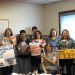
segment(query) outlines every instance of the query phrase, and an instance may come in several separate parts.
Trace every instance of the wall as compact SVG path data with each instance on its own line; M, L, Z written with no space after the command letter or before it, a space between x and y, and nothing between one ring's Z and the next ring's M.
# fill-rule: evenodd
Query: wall
M75 10L75 0L64 0L64 1L50 4L44 6L44 28L45 34L49 34L50 30L52 27L56 28L59 33L59 12L64 11L71 10Z
M5 4L7 3L0 5L0 19L8 19L9 21L9 26L12 30L14 34L14 35L18 34L21 29L25 29L27 33L27 34L31 34L32 32L31 31L31 27L35 25L39 28L37 29L40 29L44 34L43 29L43 7L40 5L30 4L22 2L14 2L16 3Z
M3 4L1 5L0 3L0 19L8 19L9 21L9 26L12 30L14 34L14 35L18 34L21 29L25 29L27 33L27 34L31 34L32 33L31 31L31 27L35 25L41 30L43 34L49 34L50 29L53 27L55 27L59 33L59 12L69 10L75 9L75 0L63 0L65 1L50 4L46 5L40 5L25 3L21 2L17 2L8 4L5 3L3 6Z

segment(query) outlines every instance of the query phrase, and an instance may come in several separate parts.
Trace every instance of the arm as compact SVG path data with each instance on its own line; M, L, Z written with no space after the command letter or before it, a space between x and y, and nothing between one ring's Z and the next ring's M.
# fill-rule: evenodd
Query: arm
M61 50L60 49L60 45L59 42L61 41L58 41L56 45L57 45L57 49Z
M41 57L41 65L44 72L44 73L48 73L47 72L44 62L44 58Z
M13 44L13 46L17 46L16 45L17 41L16 43L17 39L16 41L16 36L12 36L9 40L10 44Z
M47 56L42 56L43 58L51 64L55 65L56 63L56 56L53 56L53 60L48 59Z

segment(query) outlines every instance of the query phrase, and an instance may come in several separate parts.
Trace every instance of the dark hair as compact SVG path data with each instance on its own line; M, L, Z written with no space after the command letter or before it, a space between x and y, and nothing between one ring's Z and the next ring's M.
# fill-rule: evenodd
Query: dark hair
M47 50L46 48L49 44L51 46L51 50L53 50L53 47L51 43L46 43L45 47L45 51L47 54Z
M56 35L57 37L57 32L55 28L52 28L50 31L49 37L52 38L52 31L55 30L56 31Z
M42 34L40 30L38 30L35 32L34 39L37 39L36 35L37 31L40 35L40 40L42 38Z
M62 32L61 37L62 40L63 38L63 36L62 35L65 30L68 34L67 39L70 39L69 31L66 29L65 28Z
M4 33L5 38L6 36L7 29L8 30L10 30L11 34L10 36L14 35L13 34L12 30L9 28L7 28Z
M26 31L24 30L20 30L20 35L22 33L26 33Z
M35 25L34 27L33 25L32 30L36 29L37 31L37 27Z

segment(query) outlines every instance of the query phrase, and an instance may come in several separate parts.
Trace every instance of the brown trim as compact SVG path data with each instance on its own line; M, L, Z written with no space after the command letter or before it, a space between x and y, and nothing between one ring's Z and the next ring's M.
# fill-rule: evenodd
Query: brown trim
M59 16L61 14L68 13L75 12L75 10L67 10L69 11L65 11L59 12Z
M61 33L61 29L60 20L60 16L63 14L75 12L75 8L74 10L70 10L64 11L59 12L59 36Z

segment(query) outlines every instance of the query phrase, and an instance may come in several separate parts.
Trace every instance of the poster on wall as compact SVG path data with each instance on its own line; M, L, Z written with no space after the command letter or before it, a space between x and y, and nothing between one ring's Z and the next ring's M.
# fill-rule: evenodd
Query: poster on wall
M3 67L10 66L11 65L15 65L16 64L16 60L14 51L13 47L9 46L0 46L0 68Z
M0 42L2 40L4 32L5 32L5 29L9 27L9 20L7 19L0 19Z

